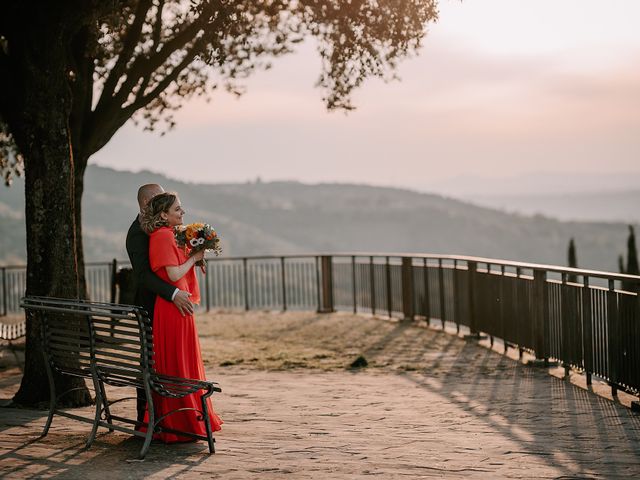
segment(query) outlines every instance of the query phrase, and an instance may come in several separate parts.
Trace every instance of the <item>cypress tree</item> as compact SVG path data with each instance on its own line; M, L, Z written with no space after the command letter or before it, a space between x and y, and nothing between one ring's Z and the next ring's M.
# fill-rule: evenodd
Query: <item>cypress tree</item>
M626 272L625 266L624 263L624 259L623 255L619 255L618 258L618 265L619 271L621 274L625 274Z
M622 273L632 275L640 275L640 270L638 263L637 251L633 226L629 225L629 234L627 242L627 256L626 269L624 266L624 262L623 255L619 256L619 267ZM640 285L635 282L623 281L622 284L622 289L628 291L636 291L640 289Z
M575 244L573 238L571 238L569 243L568 250L568 266L571 268L578 268L576 252ZM574 274L570 274L567 281L575 283L577 282L577 276Z
M633 226L629 225L629 235L627 243L627 260L626 273L632 275L640 275L640 270L639 266L636 246L634 230Z

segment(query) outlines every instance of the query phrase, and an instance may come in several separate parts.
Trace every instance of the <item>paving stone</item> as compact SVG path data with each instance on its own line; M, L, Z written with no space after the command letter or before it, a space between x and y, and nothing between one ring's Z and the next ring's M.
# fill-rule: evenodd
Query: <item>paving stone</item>
M215 354L209 353L208 376L221 384L224 393L213 396L215 407L226 423L216 435L217 454L210 456L203 442L175 445L153 444L145 461L136 461L142 441L118 432L101 431L91 450L82 449L90 426L56 416L48 436L38 440L47 412L0 407L0 476L4 478L37 478L92 479L119 478L334 479L495 478L640 478L640 417L624 405L575 385L575 379L563 380L542 369L528 367L517 361L452 335L421 328L413 328L348 316L316 320L308 314L287 314L287 321L309 325L321 323L372 322L377 328L378 355L357 336L349 339L357 344L352 355L364 352L372 367L354 370L338 368L341 358L345 366L350 358L325 347L331 367L313 365L285 370L268 359L265 369L244 362L223 368L211 361ZM0 372L0 398L9 398L19 385L20 369L10 368ZM302 335L299 342L306 342L305 353L296 354L296 347L282 348L283 356L297 362L319 347ZM203 339L203 347L209 351L228 337L220 330L218 340ZM284 317L265 313L251 318L267 323L272 315L279 325ZM251 352L237 351L236 358L250 358ZM415 371L398 368L411 362L417 365ZM254 336L256 352L265 338ZM134 409L134 404L123 402L117 408ZM113 388L115 399L128 392ZM91 408L77 409L90 416ZM214 321L223 322L222 314Z

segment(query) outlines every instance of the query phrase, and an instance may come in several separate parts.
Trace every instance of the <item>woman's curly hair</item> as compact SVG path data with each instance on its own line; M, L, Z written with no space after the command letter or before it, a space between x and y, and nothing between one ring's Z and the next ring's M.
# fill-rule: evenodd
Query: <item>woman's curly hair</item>
M144 231L149 234L161 227L169 225L167 221L162 218L161 213L167 213L178 197L175 193L171 193L165 192L153 197L148 203L142 213L141 222L141 226Z

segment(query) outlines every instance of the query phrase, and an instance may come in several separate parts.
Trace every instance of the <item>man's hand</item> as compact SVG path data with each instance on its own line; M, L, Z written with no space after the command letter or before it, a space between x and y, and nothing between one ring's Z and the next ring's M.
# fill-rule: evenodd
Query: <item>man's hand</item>
M192 315L194 312L194 308L192 303L190 300L191 293L183 290L179 290L175 296L173 302L176 306L180 312L183 317L187 314Z

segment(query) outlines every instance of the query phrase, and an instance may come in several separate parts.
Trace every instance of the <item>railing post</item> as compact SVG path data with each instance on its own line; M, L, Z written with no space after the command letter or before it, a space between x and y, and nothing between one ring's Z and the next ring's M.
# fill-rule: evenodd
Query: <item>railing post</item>
M583 276L582 305L582 320L584 367L587 385L591 385L592 383L593 360L592 349L592 327L591 294L591 290L589 284L589 277L586 275Z
M210 291L209 270L209 263L205 261L205 266L204 271L205 281L206 311L209 312L210 310L211 305L210 298Z
M477 269L477 263L474 261L467 261L468 273L468 291L469 313L469 323L470 335L474 336L478 335L478 331L476 323L477 314L475 288L475 280Z
M442 329L445 330L445 312L446 314L445 305L444 279L444 274L442 260L440 257L438 260L439 288L440 314L442 325Z
M519 265L516 269L516 282L514 286L515 292L515 301L516 311L521 308L522 304L522 300L519 293L520 283L522 276L522 269ZM520 323L520 318L517 318L514 324L516 328L514 338L518 347L519 353L519 358L522 359L523 354L523 350L521 345L519 345L521 324Z
M389 256L386 256L385 268L386 286L386 293L387 309L389 318L392 318L392 295L391 274L390 269Z
M374 260L373 256L370 256L370 287L371 303L371 307L372 315L375 315L376 308L375 293L375 279L374 264Z
M499 289L500 307L500 331L499 336L502 338L504 347L503 351L505 355L508 350L508 345L506 331L505 313L506 295L507 297L506 288L506 270L504 265L501 265L501 273Z
M615 290L615 281L610 278L608 282L607 301L608 352L608 375L611 388L612 396L617 396L618 367L618 319L617 296Z
M402 257L402 297L404 320L413 321L415 316L414 299L414 289L413 266L413 259L410 257Z
M249 303L248 280L248 271L247 258L245 257L241 260L243 260L243 282L244 288L245 306L245 310L249 311Z
M534 347L536 358L545 362L545 365L548 361L548 332L545 315L545 306L547 302L547 293L546 270L534 270L533 289L533 302L534 308L533 317L534 339Z
M317 307L317 311L319 312L321 308L321 287L319 257L315 255L316 285Z
M352 283L353 305L353 313L356 314L357 312L357 299L356 276L356 259L355 255L353 256L352 257Z
M117 259L114 258L112 261L111 268L111 286L110 299L111 303L116 303L116 287L117 265Z
M431 318L430 309L430 298L429 289L428 266L427 259L426 257L423 259L424 289L423 293L424 297L424 307L426 320L428 325L430 325L430 316Z
M453 305L454 305L453 314L453 318L456 325L456 334L460 334L460 318L459 311L460 311L458 299L458 293L459 289L458 282L458 263L457 259L454 259L453 268L453 291L452 295L454 300Z
M332 256L321 256L322 282L322 302L318 313L330 313L335 311L333 299L333 288L332 265Z
M281 257L281 275L282 291L283 307L283 311L287 310L286 284L286 283L285 256Z
M8 315L7 294L7 282L6 269L4 266L2 269L2 282L3 286L2 290L3 300L3 316L7 316Z
M568 378L570 374L571 366L571 351L570 332L571 328L570 321L571 316L570 307L570 303L571 287L567 284L568 280L568 276L566 273L562 273L561 300L561 316L562 320L561 329L562 340L561 345L562 351L561 355L565 374Z

